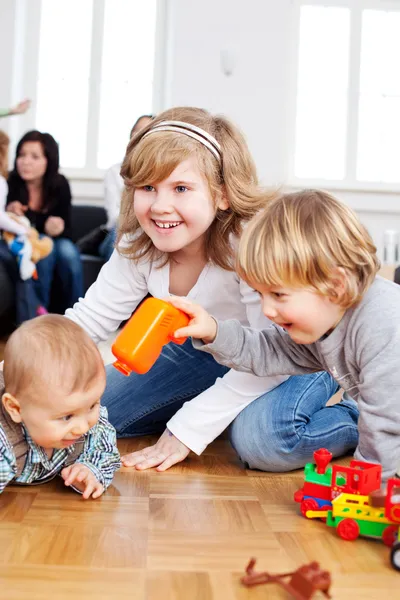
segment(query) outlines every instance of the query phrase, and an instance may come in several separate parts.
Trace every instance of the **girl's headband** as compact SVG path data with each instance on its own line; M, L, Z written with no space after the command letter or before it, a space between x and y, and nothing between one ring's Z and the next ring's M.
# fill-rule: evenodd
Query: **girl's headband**
M143 138L155 132L164 131L172 131L186 135L200 142L212 153L220 164L222 160L222 153L221 146L214 137L204 130L192 124L179 121L163 121L156 124L141 137Z

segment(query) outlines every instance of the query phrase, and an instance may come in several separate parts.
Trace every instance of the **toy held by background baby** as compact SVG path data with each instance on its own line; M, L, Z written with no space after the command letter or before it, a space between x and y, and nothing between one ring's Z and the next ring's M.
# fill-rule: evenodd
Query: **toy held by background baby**
M26 233L16 234L6 230L6 225L2 224L4 229L2 236L8 246L10 251L16 258L18 263L21 279L26 280L32 277L37 278L36 263L50 254L53 248L53 241L47 236L39 237L37 230L31 227L28 219L24 216L16 216L14 213L3 213L6 218L11 219L26 229Z
M116 368L125 375L129 375L133 371L140 374L146 373L153 366L160 354L164 345L172 341L178 344L183 344L187 338L174 338L173 333L180 328L188 325L190 319L188 315L165 301L154 298L148 298L140 305L116 339L112 347L112 351L117 360L113 363Z

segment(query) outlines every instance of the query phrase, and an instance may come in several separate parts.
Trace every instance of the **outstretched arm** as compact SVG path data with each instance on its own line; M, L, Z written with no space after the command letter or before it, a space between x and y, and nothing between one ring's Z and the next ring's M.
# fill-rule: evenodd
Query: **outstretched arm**
M87 471L83 469L79 472L79 467L86 467L93 475L103 488L100 493L93 496L96 497L102 493L111 484L115 471L119 469L121 465L119 453L116 444L116 433L114 428L109 422L107 416L107 411L105 407L101 407L99 420L95 426L89 431L84 451L73 466L73 472L70 467L66 467L61 474L68 485L73 485L82 491L80 487L75 485L71 479L71 470L74 476L74 481L92 486L93 482L87 475ZM98 485L96 489L91 491L99 490ZM68 473L65 469L69 469Z
M8 109L0 109L0 117L10 116L12 115L21 114L25 113L30 107L31 101L32 100L26 99L14 106Z
M273 325L261 331L242 326L237 320L217 321L200 306L184 298L172 297L167 300L176 307L187 313L191 318L188 326L181 328L174 333L175 337L190 337L195 338L193 344L195 348L212 354L218 362L238 371L242 371L260 376L291 375L315 372L324 368L309 346L299 345L292 341L287 333L279 327Z

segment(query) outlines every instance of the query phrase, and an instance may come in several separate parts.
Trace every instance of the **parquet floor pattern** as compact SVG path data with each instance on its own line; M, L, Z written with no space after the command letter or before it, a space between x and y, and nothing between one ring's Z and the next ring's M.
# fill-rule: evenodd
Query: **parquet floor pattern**
M245 471L226 439L219 439L212 444L201 457L194 456L163 474L152 471L139 473L125 468L117 472L113 485L103 497L94 501L83 501L80 496L65 488L60 478L41 486L20 487L9 486L0 497L0 596L1 600L84 599L108 600L113 598L136 600L152 599L175 600L260 600L264 598L288 599L287 593L275 585L261 586L249 589L240 586L240 577L250 557L258 557L257 568L275 573L290 571L311 560L318 560L322 567L331 571L333 580L332 596L338 600L398 598L399 574L390 568L388 550L382 543L361 539L354 542L346 542L338 538L336 532L320 522L307 520L298 515L298 507L292 500L294 491L302 484L302 472L282 475ZM120 441L120 450L124 452L143 447L155 437Z
M390 568L388 548L379 542L362 539L352 542L343 541L320 521L309 521L300 516L292 494L302 485L302 472L271 474L245 470L226 439L218 439L199 457L192 455L184 462L161 474L154 471L138 472L124 468L116 474L113 484L104 496L94 501L83 501L80 496L65 488L60 478L41 486L20 487L9 486L0 497L0 600L126 600L236 600L289 599L287 593L274 584L247 589L239 583L250 556L257 557L257 569L278 573L294 570L301 564L316 560L333 575L332 596L335 600L400 600L400 574ZM139 438L120 441L121 453L144 447L157 438ZM0 340L0 361L5 343ZM384 276L393 277L392 268Z

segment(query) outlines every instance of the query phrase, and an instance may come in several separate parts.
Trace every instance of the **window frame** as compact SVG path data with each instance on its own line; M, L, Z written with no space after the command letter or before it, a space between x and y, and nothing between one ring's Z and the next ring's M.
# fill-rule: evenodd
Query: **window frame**
M32 107L29 112L29 126L34 129L36 121L37 84L39 71L39 47L42 0L22 0L22 5L18 15L19 47L24 54L24 60L21 71L24 77L24 88L31 90ZM62 171L68 179L76 181L99 181L103 179L106 169L97 168L97 151L99 138L100 112L100 91L99 86L89 85L86 156L86 162L84 168L67 168L62 167ZM168 0L156 0L156 19L153 87L153 101L150 110L154 114L163 110L164 101L166 54L165 45L166 37ZM93 7L93 16L91 36L90 79L94 81L100 81L101 76L105 5L105 0L94 0Z
M367 9L394 11L400 12L400 0L293 0L293 16L291 26L291 52L289 96L288 105L289 109L287 147L288 183L290 187L299 188L309 187L340 191L377 192L388 194L400 194L400 164L399 168L399 182L370 182L356 179L358 126L361 53L362 12ZM349 74L349 79L347 99L347 131L345 143L346 152L345 165L345 177L340 180L333 180L318 178L302 178L295 175L296 120L297 116L297 96L299 73L300 11L302 6L346 7L350 10Z

